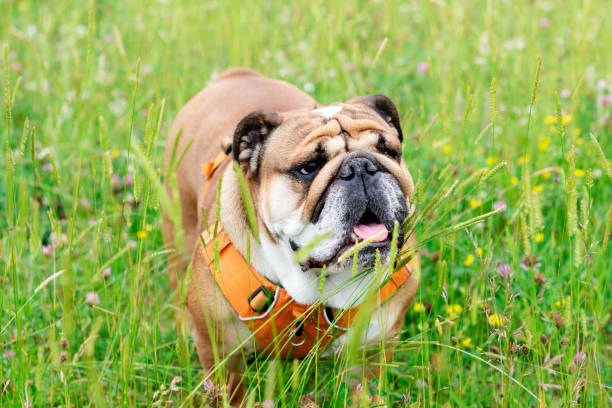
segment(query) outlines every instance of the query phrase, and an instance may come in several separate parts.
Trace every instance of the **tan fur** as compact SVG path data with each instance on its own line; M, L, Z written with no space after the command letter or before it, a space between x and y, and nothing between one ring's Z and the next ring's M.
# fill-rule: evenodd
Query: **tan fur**
M245 69L232 69L225 72L187 103L177 116L171 129L164 160L167 167L177 134L182 130L176 154L177 158L190 141L194 141L177 169L176 176L183 234L182 242L175 242L176 232L168 215L164 215L163 230L165 244L176 251L169 264L172 286L179 289L191 259L192 272L186 284L186 305L200 361L205 371L214 367L212 335L222 357L234 349L249 334L219 290L201 254L198 236L204 229L203 210L210 222L214 222L217 178L223 173L221 197L221 222L226 232L238 250L244 255L246 246L245 239L248 229L237 180L228 159L213 177L207 196L202 197L205 181L201 173L201 164L212 159L219 153L222 139L231 134L244 116L255 110L269 110L281 113L282 124L266 143L266 154L259 173L261 179L271 181L279 178L281 173L302 160L321 142L333 159L320 171L325 172L307 189L297 183L286 183L290 191L285 192L296 198L292 211L296 211L295 202L304 202L302 219L309 219L326 186L337 170L343 156L359 148L373 154L386 169L397 178L406 197L411 197L413 188L412 180L404 162L398 163L377 151L375 131L383 133L388 144L401 151L400 142L392 127L368 107L359 103L345 103L332 120L311 110L318 107L316 101L292 85L282 81L266 78L255 72ZM396 311L397 317L391 335L399 332L406 311L416 291L417 281L413 275L401 288L398 294L382 307ZM250 183L251 191L259 218L272 183ZM242 355L236 352L227 365L229 371L235 374L230 380L237 391L234 401L240 400L242 387L237 386L242 364ZM252 341L243 346L247 353L252 352L255 346ZM168 194L172 197L172 183L167 183ZM260 226L266 234L265 226L260 217Z

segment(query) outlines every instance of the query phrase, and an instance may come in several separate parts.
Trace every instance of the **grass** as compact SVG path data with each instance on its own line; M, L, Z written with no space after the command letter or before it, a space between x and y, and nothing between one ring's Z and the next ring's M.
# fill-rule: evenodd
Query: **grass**
M612 215L611 159L612 11L606 1L531 2L431 1L258 2L254 1L52 2L4 0L0 20L4 114L0 122L3 176L0 183L0 406L151 406L188 405L191 397L204 398L215 384L205 382L192 342L177 331L160 230L161 207L158 184L166 133L178 109L218 73L230 66L247 66L298 85L325 104L367 93L386 93L396 102L403 117L405 158L417 184L417 235L422 247L421 284L414 305L406 316L402 340L391 359L385 362L382 376L363 386L400 406L608 406L612 404L611 244L607 243ZM294 406L300 395L312 392L322 406L347 406L346 361L315 356L305 362L253 362L247 373L255 400L276 400L276 406ZM452 227L504 205L507 209L468 228Z

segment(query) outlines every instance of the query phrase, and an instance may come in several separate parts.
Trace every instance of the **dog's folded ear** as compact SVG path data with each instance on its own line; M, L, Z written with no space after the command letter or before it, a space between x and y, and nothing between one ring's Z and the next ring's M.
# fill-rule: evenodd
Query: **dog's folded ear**
M401 127L398 109L389 97L381 94L374 94L357 97L346 102L352 104L363 104L374 110L379 115L391 126L396 129L401 142L403 139L403 133Z
M263 147L267 138L276 127L280 125L282 118L278 113L271 111L258 110L250 113L243 118L238 124L233 136L233 144L232 148L234 160L240 165L243 171L247 176L252 177L256 175L260 165L263 153Z

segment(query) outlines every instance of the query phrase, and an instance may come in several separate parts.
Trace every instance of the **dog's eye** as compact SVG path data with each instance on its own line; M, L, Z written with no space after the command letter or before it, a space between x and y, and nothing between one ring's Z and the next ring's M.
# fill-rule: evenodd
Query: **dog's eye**
M379 152L390 157L394 160L398 162L402 161L401 160L401 151L395 149L390 147L386 144L384 136L380 133L378 135L378 142L376 146Z
M325 160L321 158L317 158L309 161L304 162L292 168L289 173L294 177L301 180L305 180L309 181L313 179L321 168L324 166Z
M299 173L304 176L308 176L312 175L317 172L320 168L322 163L318 160L312 160L310 161L305 163L301 165L298 169Z
M401 156L399 151L392 149L387 149L384 149L383 153L389 156L396 161L400 161Z

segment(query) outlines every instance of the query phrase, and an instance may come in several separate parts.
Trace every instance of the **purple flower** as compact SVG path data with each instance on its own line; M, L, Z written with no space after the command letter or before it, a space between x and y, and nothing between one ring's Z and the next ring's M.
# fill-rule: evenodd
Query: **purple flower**
M596 85L599 91L600 90L604 90L606 89L608 85L606 79L603 78L598 80Z
M608 106L612 105L612 95L608 94L604 95L602 95L599 99L599 105L604 108Z
M580 351L575 355L573 359L573 363L576 365L583 361L586 357L586 355L584 352Z
M362 390L362 384L360 383L358 383L356 387L356 390L359 392L363 391Z
M550 20L546 17L542 17L539 21L540 26L544 28L546 28L550 26Z
M505 210L507 207L507 203L503 200L498 201L494 202L492 207L494 211L495 211L502 208Z
M14 351L11 349L7 349L4 353L3 355L5 359L12 359L15 355Z
M416 69L418 73L423 74L427 73L429 69L429 65L427 62L423 61L424 62L419 62Z
M50 245L43 245L42 248L42 252L43 256L48 257L53 253L53 247Z
M51 236L51 240L53 248L59 248L60 246L60 242L59 242L56 234L52 234ZM61 236L61 244L63 245L67 244L68 238L67 240L67 235L64 233L62 233Z
M102 278L104 279L108 279L110 277L111 273L112 272L110 267L106 267L102 272Z
M571 91L569 89L565 88L560 93L561 98L566 99L570 98L571 94Z
M96 292L90 291L89 293L88 291L85 297L86 302L91 305L97 305L100 303L100 299L98 294Z
M213 384L211 380L206 380L203 384L204 391L207 393L206 399L205 401L207 405L204 406L208 406L213 407L219 406L223 399L222 391L221 386Z
M130 187L132 186L134 181L134 177L133 174L129 173L125 176L124 182L124 186L126 187Z
M498 266L497 271L497 275L501 278L505 280L506 280L510 278L512 274L512 269L511 265L507 264L502 264Z

